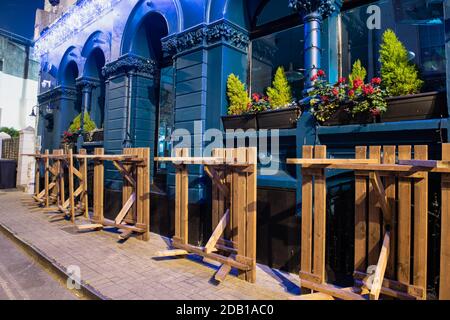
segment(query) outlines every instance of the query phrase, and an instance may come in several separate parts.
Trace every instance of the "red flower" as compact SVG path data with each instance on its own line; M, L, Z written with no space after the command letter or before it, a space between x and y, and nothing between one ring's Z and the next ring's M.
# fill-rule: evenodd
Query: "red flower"
M363 86L364 84L363 80L361 79L355 79L353 82L353 87L355 90Z
M321 100L324 102L328 102L329 98L326 96L321 96Z
M345 83L346 82L346 78L345 77L341 77L338 79L338 83L341 84Z
M310 79L312 81L316 81L318 79L318 75L317 74L313 75Z
M372 116L379 116L381 113L379 109L373 109L369 112L371 112Z
M335 87L332 91L333 95L338 96L339 94L339 90L336 88Z
M325 72L321 69L320 68L317 72L317 74L320 78L321 77L325 76Z
M351 98L352 97L355 95L355 92L352 88L351 90L349 90L348 94Z
M380 79L382 78L376 77L372 79L371 82L372 84L376 85L380 85L382 80Z
M256 101L254 102L258 102L260 99L260 98L259 94L255 93L252 95L252 99Z
M374 89L372 85L365 85L363 88L363 90L364 94L369 95L374 93Z

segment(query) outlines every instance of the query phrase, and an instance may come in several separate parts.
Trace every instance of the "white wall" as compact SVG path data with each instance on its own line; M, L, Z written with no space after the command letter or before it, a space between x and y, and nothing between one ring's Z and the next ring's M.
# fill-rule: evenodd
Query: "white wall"
M29 116L32 111L32 107L37 104L38 87L38 83L39 82L27 79L27 80L0 72L0 106L1 110L0 127L12 127L19 130L23 129L29 126L35 128L35 118Z

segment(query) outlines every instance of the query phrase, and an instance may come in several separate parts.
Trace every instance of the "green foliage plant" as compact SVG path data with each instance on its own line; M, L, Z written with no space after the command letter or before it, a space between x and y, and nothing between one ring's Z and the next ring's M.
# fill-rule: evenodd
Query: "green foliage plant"
M408 60L408 51L396 35L391 29L387 29L382 36L382 43L380 49L381 77L383 80L383 85L390 95L395 96L414 94L419 92L424 82L418 78L418 71L415 65Z
M292 101L292 92L291 87L288 81L283 67L278 67L273 81L272 86L267 89L267 95L272 109L277 109L289 107Z
M251 100L248 95L247 91L245 87L245 84L240 81L239 77L232 73L229 76L227 82L227 95L229 104L228 109L228 115L241 115L249 112L251 108Z

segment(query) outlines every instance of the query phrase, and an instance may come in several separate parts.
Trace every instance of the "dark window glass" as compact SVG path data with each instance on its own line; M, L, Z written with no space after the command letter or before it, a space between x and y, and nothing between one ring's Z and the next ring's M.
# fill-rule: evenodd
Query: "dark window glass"
M158 138L157 155L160 157L167 157L171 155L172 145L171 140L171 136L174 129L174 90L174 69L172 65L161 69L160 95L159 100L159 119ZM158 171L163 172L167 167L167 163L163 162L158 162Z
M369 15L367 11L368 5L355 8L342 13L342 19L343 59L342 63L344 76L348 75L355 60L360 59L368 71L368 78L379 75L380 66L378 53L383 32L389 28L394 31L410 53L411 60L417 65L420 72L420 78L425 81L422 91L440 90L445 89L445 42L443 8L442 1L410 0L384 0L369 4L379 6L381 14L381 30L371 30L366 26Z
M265 93L267 88L272 82L274 74L279 66L283 66L286 72L287 77L292 87L294 97L300 98L303 87L303 81L304 77L303 73L304 61L303 52L304 42L303 44L304 35L303 26L296 27L262 37L252 41L251 81L251 92Z
M256 25L259 26L278 20L287 16L294 14L294 12L289 6L289 0L272 0L268 2L257 16L256 19Z
M3 60L0 60L0 72L4 71L3 70Z

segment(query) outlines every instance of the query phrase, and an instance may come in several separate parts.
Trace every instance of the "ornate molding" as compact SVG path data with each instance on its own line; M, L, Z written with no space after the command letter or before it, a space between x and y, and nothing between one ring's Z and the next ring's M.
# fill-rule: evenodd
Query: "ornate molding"
M76 88L60 86L55 88L38 95L38 102L39 104L46 103L61 97L72 99L76 99L77 97L77 92Z
M178 54L191 49L202 46L205 46L217 43L221 41L241 50L247 50L249 42L249 36L242 30L236 26L226 21L222 20L222 21L208 25L203 25L193 30L189 30L180 34L163 39L162 44L162 49L165 54Z
M157 69L157 64L155 61L131 54L128 54L121 57L117 60L113 62L109 63L102 68L102 73L105 78L109 78L116 75L123 74L130 72L134 72L155 75Z
M336 11L340 10L340 1L328 0L289 0L289 7L298 12L306 16L315 13L320 15L324 19L328 17Z
M78 78L76 82L77 87L80 87L83 91L88 90L86 91L91 91L100 85L100 81L96 79L85 77L81 77L83 78Z

